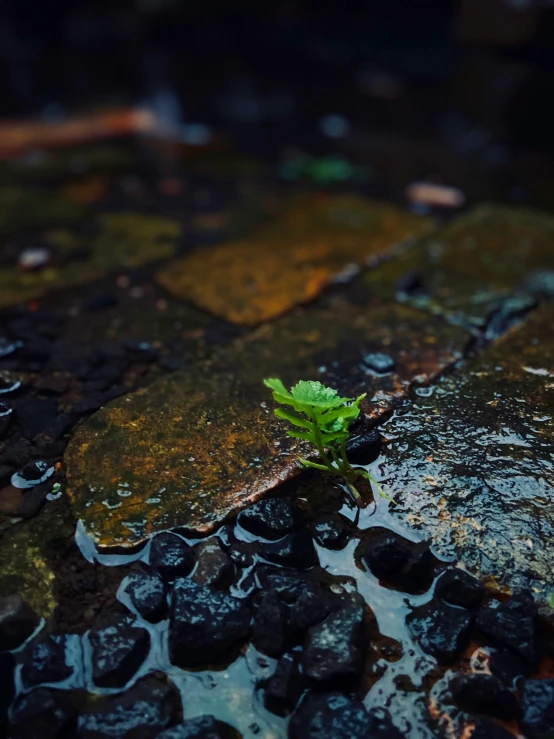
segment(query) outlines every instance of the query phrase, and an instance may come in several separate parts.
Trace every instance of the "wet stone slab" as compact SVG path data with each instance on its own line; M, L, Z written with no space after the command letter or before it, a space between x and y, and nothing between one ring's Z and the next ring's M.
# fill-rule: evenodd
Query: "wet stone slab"
M512 587L522 580L529 582L538 600L542 602L552 589L554 564L554 495L553 443L554 423L554 306L541 307L520 327L498 341L477 358L467 361L453 374L443 379L432 389L419 390L411 404L406 403L384 427L383 432L389 441L387 454L379 467L383 475L386 491L395 498L394 514L434 541L439 554L459 557L467 568L500 588Z
M537 211L496 206L480 206L467 214L460 216L442 230L393 260L364 275L364 283L375 294L385 297L396 297L469 326L482 326L512 296L528 292L535 270L554 270L554 218Z
M182 230L181 224L171 219L130 212L104 213L91 223L92 234L85 235L61 228L42 233L37 238L37 245L46 248L50 255L50 260L42 269L26 271L17 266L17 253L13 255L13 263L4 265L0 271L0 309L39 297L55 289L85 284L117 269L133 269L152 261L169 257L173 255Z
M289 200L276 218L255 232L251 237L208 249L202 249L169 263L156 274L156 281L173 296L191 300L197 305L215 315L241 325L256 325L285 313L296 305L309 301L320 293L325 286L338 279L345 279L362 266L383 258L394 246L430 232L431 223L389 204L374 202L351 196L299 195Z
M349 395L369 393L362 410L374 419L407 395L411 381L427 381L460 356L469 337L464 330L397 303L373 303L360 308L338 299L326 308L301 310L238 340L212 359L186 369L107 406L77 428L67 450L65 460L73 510L97 545L104 547L127 547L138 543L155 531L177 527L206 532L227 516L260 498L266 491L298 473L296 458L307 453L298 442L286 437L284 425L273 416L270 396L261 379L276 375L288 384L303 379L318 379ZM393 370L382 375L369 368L363 360L373 353L386 353L393 361Z

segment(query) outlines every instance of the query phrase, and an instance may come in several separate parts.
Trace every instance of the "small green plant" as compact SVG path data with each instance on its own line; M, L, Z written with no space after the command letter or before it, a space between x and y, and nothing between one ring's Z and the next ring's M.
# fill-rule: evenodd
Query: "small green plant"
M387 497L377 482L365 469L352 466L348 460L345 447L351 423L360 415L360 403L366 394L353 399L338 396L336 391L316 381L301 381L288 391L280 379L264 379L264 384L272 390L274 400L281 405L292 407L293 411L277 407L274 412L277 417L287 421L300 430L287 430L289 436L311 442L317 449L319 456L319 463L304 459L298 459L302 466L330 472L342 478L357 505L362 507L363 500L354 483L360 478L364 478L374 485L382 496Z

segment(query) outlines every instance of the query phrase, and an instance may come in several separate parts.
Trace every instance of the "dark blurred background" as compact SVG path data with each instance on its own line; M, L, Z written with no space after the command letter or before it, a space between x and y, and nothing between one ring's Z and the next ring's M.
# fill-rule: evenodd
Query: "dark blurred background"
M225 131L236 145L260 156L279 157L284 147L293 146L316 155L333 151L392 173L389 182L432 176L472 189L482 167L489 178L509 181L513 199L548 205L554 194L550 192L554 121L554 6L545 0L349 0L324 3L319 0L285 0L267 3L251 0L83 0L0 0L0 117L38 116L50 121L65 117L69 111L108 105L146 105L177 129L185 122L201 124L182 135L202 138L208 130Z

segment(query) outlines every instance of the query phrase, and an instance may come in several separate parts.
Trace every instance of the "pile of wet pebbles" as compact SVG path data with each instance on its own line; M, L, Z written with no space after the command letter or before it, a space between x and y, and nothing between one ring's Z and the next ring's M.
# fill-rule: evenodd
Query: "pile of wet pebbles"
M280 716L279 732L268 734L253 722L248 736L287 736L291 739L397 739L424 736L388 709L386 698L382 706L367 708L361 700L369 689L376 690L408 646L380 634L371 606L358 591L352 572L333 576L319 565L323 551L341 553L349 540L359 538L352 563L360 575L374 578L376 599L389 592L403 592L410 601L406 622L415 661L433 659L425 695L427 736L508 739L518 733L530 739L546 738L554 728L554 679L545 676L544 664L554 664L554 640L551 629L539 618L531 595L523 589L504 599L492 597L480 582L460 568L438 561L425 543L415 543L379 525L360 532L344 514L328 512L320 515L300 509L290 498L274 498L258 502L210 537L194 541L172 531L155 536L131 564L127 563L118 593L121 608L83 634L47 633L32 610L15 595L0 600L0 732L12 739L99 739L103 737L178 739L224 739L239 736L233 727L211 715L188 717L188 689L181 676L219 670L248 655L259 671L251 670L252 701L260 715ZM397 690L415 690L406 674L403 687L397 678Z

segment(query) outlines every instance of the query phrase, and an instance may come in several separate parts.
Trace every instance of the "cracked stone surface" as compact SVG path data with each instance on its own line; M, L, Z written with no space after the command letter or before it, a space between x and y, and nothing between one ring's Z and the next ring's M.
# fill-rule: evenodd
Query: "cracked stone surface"
M99 547L131 547L156 531L178 526L207 533L218 522L260 498L266 491L298 473L297 457L308 453L299 442L286 436L284 425L272 415L270 395L261 383L265 376L279 376L289 385L301 379L319 379L349 396L368 392L362 411L370 418L377 418L405 397L412 382L427 381L461 356L469 335L464 330L399 303L369 303L362 307L338 300L327 307L297 312L239 339L214 358L181 371L144 389L115 401L78 426L68 446L65 458L72 509ZM378 376L361 361L368 351L385 351L394 358L395 372Z
M476 357L467 361L454 373L414 397L413 403L403 405L384 429L389 447L380 464L387 492L395 497L394 513L426 537L431 537L439 553L446 556L455 555L472 571L493 587L504 589L512 587L523 577L530 583L538 602L542 602L552 588L554 565L554 537L554 478L552 448L554 428L554 341L553 336L554 306L547 304L533 313L521 327L515 328Z
M364 283L374 294L391 297L396 293L401 298L421 307L467 325L483 326L489 317L510 296L525 288L525 278L536 270L554 270L554 252L552 248L554 237L554 217L537 211L486 205L478 207L454 220L446 227L393 260L364 275ZM411 282L412 286L404 294L405 284Z
M358 268L383 258L394 246L430 232L431 222L408 213L393 205L373 202L353 196L332 196L304 194L296 196L289 201L278 217L259 229L251 237L207 249L201 249L167 264L156 275L157 282L176 297L188 299L213 314L235 323L248 326L260 324L316 297L327 284L357 272Z

